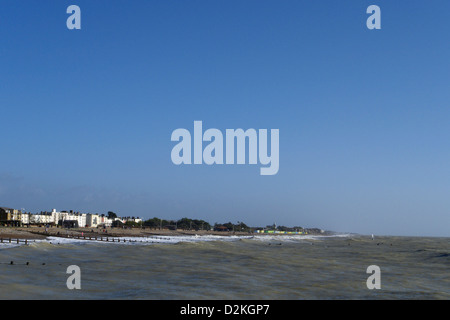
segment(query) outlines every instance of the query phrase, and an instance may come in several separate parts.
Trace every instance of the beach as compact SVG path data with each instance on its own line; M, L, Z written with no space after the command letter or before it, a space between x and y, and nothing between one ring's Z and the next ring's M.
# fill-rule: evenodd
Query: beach
M163 236L202 236L206 235L229 236L245 236L252 235L252 233L244 232L201 230L175 230L163 229L141 228L86 228L76 228L68 229L57 227L52 227L48 228L42 227L0 227L0 238L7 239L44 239L51 236L59 236L64 237L68 235L72 237L140 237Z
M29 228L17 228L5 227L1 227L0 230L0 238L5 239L11 238L12 239L19 239L23 240L28 239L44 239L47 237L44 235L35 234L40 231L41 232L45 231L45 229L41 228L34 228L27 230ZM35 233L32 232L37 232Z

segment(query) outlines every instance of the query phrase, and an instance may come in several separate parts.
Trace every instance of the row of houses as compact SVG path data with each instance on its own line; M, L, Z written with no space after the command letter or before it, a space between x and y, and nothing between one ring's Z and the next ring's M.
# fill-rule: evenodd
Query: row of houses
M58 211L54 209L50 212L42 212L34 214L23 212L20 210L4 207L0 207L0 224L4 225L13 226L36 225L57 225L65 227L111 227L118 221L124 224L128 221L141 222L142 220L138 218L122 218L118 217L114 218L110 218L102 214L96 214L75 212L71 210L69 211Z

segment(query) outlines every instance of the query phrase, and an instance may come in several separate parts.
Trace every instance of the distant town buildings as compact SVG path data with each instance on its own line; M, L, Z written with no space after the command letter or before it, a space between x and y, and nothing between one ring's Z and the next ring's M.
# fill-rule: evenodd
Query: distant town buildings
M125 224L129 221L137 223L142 223L142 219L134 217L117 217L111 218L103 214L96 214L75 212L71 210L69 211L58 211L54 209L50 212L42 212L33 214L24 212L21 210L4 207L0 207L0 225L15 226L40 225L55 225L72 228L77 227L111 227L116 222L120 222L121 224Z
M21 210L4 207L0 207L0 226L12 226L16 227L27 226L60 226L66 228L73 228L84 227L93 228L116 227L128 226L129 227L144 227L175 230L179 229L184 230L207 230L225 232L251 232L261 234L282 234L293 235L326 234L327 232L321 229L315 228L290 227L278 226L275 224L264 227L248 227L245 223L241 222L234 224L230 222L223 224L215 224L213 228L208 222L201 220L183 218L177 221L173 220L168 221L158 218L149 219L144 221L138 217L118 217L115 213L110 211L107 215L103 214L82 213L71 211L58 211L54 209L50 212L28 213Z
M12 208L0 207L0 223L3 223L3 221L11 225L19 226L24 220L29 221L27 216L26 218L26 214L22 219L22 214L21 210L13 209Z

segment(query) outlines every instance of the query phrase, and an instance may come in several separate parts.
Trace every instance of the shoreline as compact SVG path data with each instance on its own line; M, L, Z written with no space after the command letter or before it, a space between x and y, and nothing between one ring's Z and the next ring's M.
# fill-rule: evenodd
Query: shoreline
M52 236L63 236L67 235L74 236L99 237L113 237L117 238L130 237L172 236L193 236L197 235L202 236L206 235L229 236L245 236L254 235L254 233L244 232L220 231L210 231L200 230L196 231L192 230L142 229L132 228L134 229L110 228L105 229L89 228L79 228L67 229L56 227L47 228L41 227L2 227L0 230L0 238L6 239L10 238L24 240L42 240Z
M129 228L125 229L119 228L109 228L105 229L95 228L80 228L66 229L58 227L52 227L48 228L40 227L0 227L0 238L6 239L35 240L42 240L52 236L59 236L63 237L67 235L73 236L100 237L112 237L116 238L133 237L169 236L204 236L208 235L219 236L263 236L267 235L285 236L288 234L268 234L248 232L219 231L203 230L175 230L161 229L163 230L147 228ZM317 235L312 233L308 235Z

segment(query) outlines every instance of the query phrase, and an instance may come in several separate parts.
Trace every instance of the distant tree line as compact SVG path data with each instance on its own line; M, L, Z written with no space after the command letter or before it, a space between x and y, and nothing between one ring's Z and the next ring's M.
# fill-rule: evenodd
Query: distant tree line
M249 232L253 229L248 226L243 222L238 221L237 223L227 222L229 223L215 223L213 227L209 222L203 220L197 219L191 219L186 217L178 220L167 220L155 217L142 222L142 226L157 229L164 228L168 229L189 230L196 230L194 231L203 230L230 231L239 232Z
M206 221L198 219L193 219L185 217L178 220L168 220L156 217L140 222L128 221L124 224L118 220L113 222L113 227L144 227L154 229L188 230L198 231L201 230L210 231L208 230L235 232L252 232L256 230L267 230L290 231L316 233L320 233L322 230L315 228L304 228L299 226L289 227L284 226L268 225L265 227L250 227L243 222L239 221L236 223L229 222L225 223L215 223L213 226ZM109 218L114 218L118 216L115 213L111 211L107 213Z
M245 222L239 222L238 220L237 224L234 224L230 222L221 224L215 223L214 228L214 230L219 231L225 231L244 232L250 232L252 228L251 228L244 223Z
M164 229L162 228L170 229L193 230L197 231L200 230L211 230L211 225L207 222L203 220L186 218L187 217L177 220L168 220L155 217L154 218L143 221L142 226L157 229Z
M291 227L283 226L277 226L275 224L271 225L268 225L264 228L268 230L286 231L293 231L302 232L307 230L302 227L298 226Z

